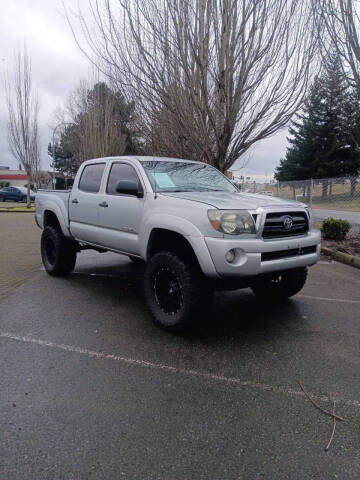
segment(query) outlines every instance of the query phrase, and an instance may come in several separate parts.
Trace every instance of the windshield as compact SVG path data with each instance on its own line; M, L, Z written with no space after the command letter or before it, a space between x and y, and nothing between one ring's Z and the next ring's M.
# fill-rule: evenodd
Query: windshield
M212 191L235 192L237 191L233 184L227 178L214 168L204 163L178 162L173 161L169 162L165 161L142 161L142 165L145 170L154 191L159 192L169 192Z

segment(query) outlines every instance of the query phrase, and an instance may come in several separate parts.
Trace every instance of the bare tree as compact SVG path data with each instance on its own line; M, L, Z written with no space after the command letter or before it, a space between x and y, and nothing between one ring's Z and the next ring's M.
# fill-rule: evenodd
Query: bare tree
M31 60L26 48L26 45L22 50L18 50L14 58L14 66L12 78L8 75L5 82L8 114L8 142L10 151L15 158L23 167L28 178L27 187L27 207L30 208L30 182L37 183L40 164L40 157L38 125L38 120L39 104L37 92L33 90L31 72Z
M67 12L67 17L77 43L95 65L122 88L139 108L144 128L144 135L149 139L154 152L194 158L214 165L223 171L227 169L256 142L272 135L286 125L303 100L316 60L316 39L309 0L144 0L137 2L130 0L89 0L90 20L81 10L74 14Z
M327 58L336 51L343 69L344 75L350 86L355 88L360 96L360 3L356 0L312 0L313 4L314 17L317 25L319 37L321 44L323 56Z

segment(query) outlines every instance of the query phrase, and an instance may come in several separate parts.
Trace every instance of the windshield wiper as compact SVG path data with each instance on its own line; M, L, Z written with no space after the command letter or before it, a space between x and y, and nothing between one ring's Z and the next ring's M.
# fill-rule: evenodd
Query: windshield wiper
M207 191L205 192L212 191L219 191L223 192L226 190L218 189L203 189L200 191Z
M157 192L159 193L173 193L184 192L184 190L178 189L167 189L165 190L161 190Z

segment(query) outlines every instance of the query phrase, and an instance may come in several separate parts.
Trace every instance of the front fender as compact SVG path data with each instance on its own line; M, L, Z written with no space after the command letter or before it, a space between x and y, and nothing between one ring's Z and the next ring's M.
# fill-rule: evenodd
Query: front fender
M190 244L197 258L202 271L208 276L217 277L218 275L216 271L203 235L199 229L191 222L185 219L174 215L162 214L153 214L143 225L139 237L141 239L139 247L141 256L145 259L147 258L147 249L149 240L151 233L154 229L163 229L175 232L185 237Z
M141 239L140 244L140 251L143 258L146 258L147 247L152 230L156 228L168 230L178 233L186 237L191 236L198 237L202 237L200 230L196 226L186 219L173 215L158 213L150 216L144 223L141 229L139 237Z

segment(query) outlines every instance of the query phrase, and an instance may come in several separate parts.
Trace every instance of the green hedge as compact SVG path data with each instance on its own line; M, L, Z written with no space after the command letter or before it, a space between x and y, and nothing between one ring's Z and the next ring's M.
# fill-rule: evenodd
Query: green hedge
M351 227L350 223L346 220L337 219L331 218L327 218L323 221L321 229L324 239L328 240L332 240L343 241L345 238Z

